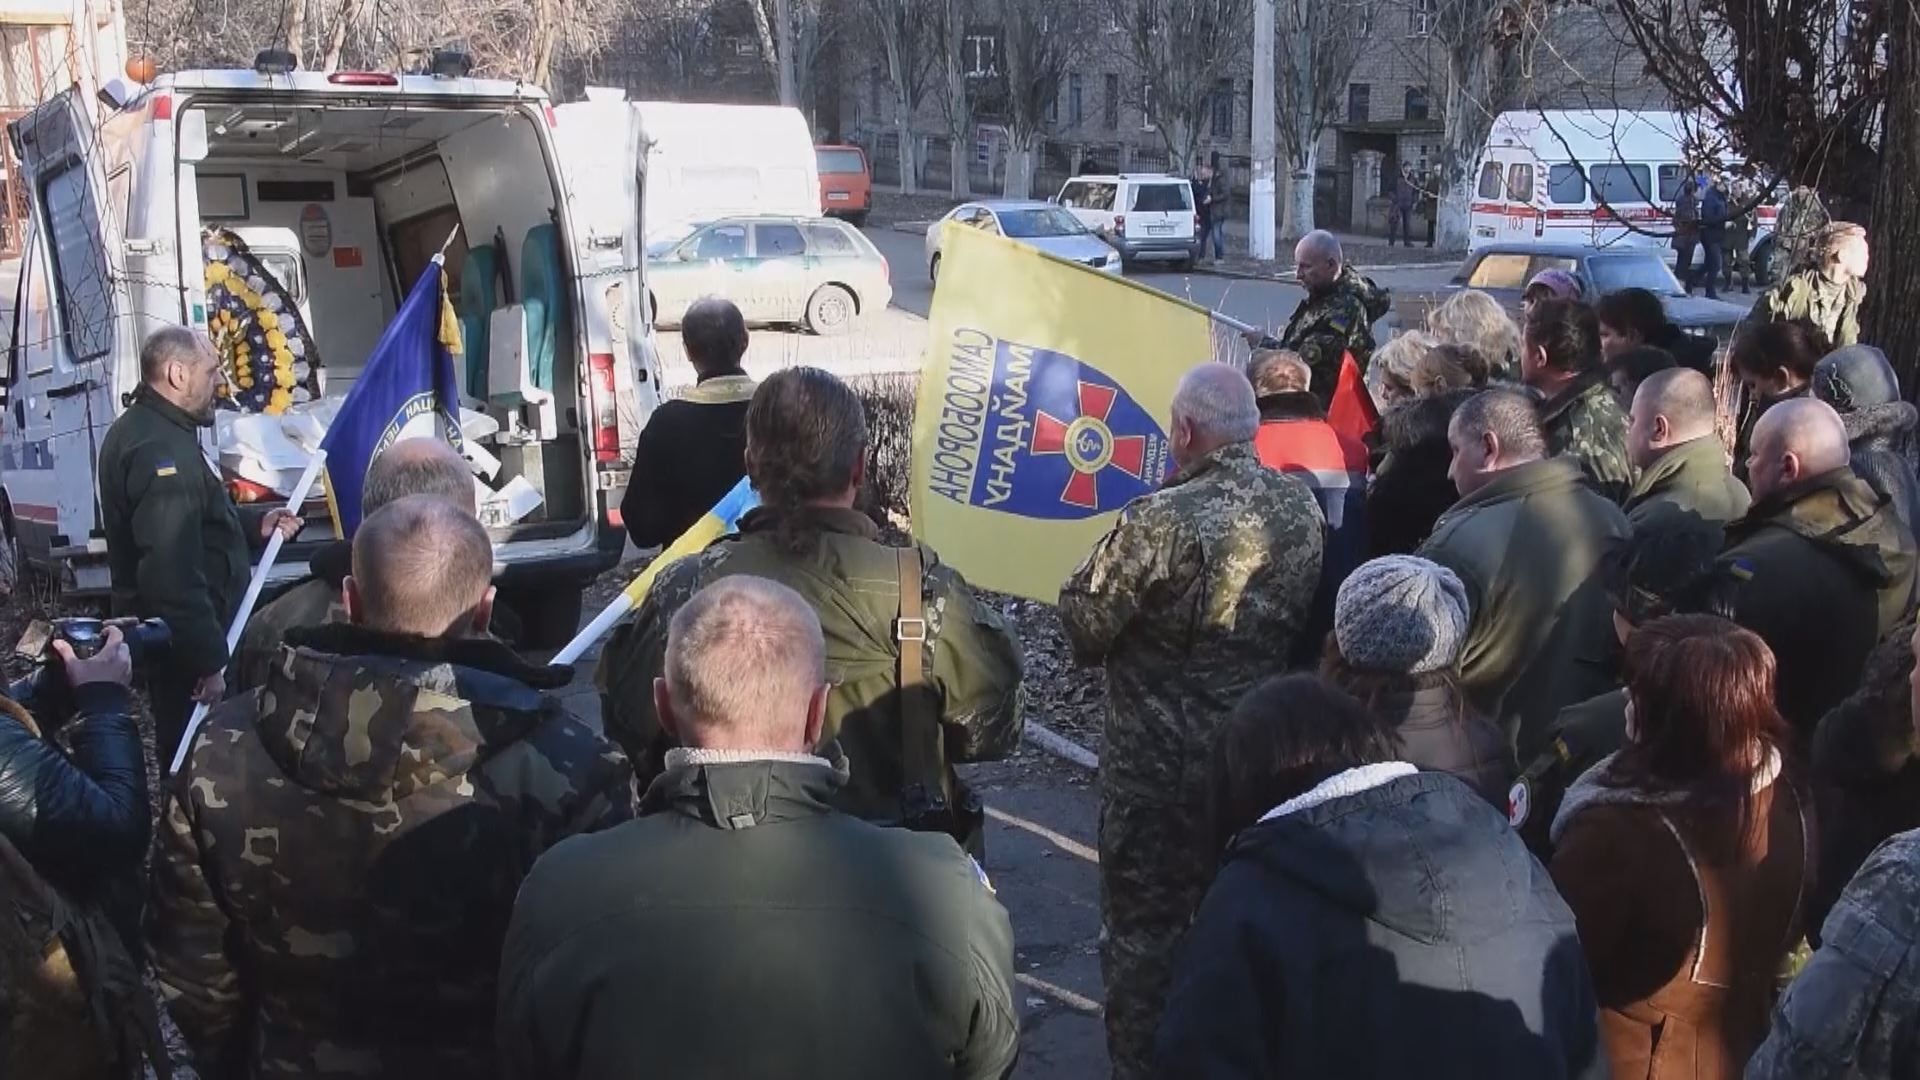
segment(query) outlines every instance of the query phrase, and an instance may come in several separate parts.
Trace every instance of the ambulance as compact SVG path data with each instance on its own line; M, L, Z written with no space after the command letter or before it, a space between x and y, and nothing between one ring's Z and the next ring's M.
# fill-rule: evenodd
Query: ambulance
M162 325L209 328L209 294L219 280L251 279L250 297L270 296L288 338L296 321L318 356L301 356L302 398L343 399L412 284L440 251L463 328L462 407L489 488L513 490L520 508L511 521L489 521L503 598L524 620L529 645L564 642L578 625L583 586L617 562L626 542L618 511L638 433L658 400L660 369L639 304L644 293L640 223L645 137L632 109L582 115L526 84L470 78L464 56L436 53L430 74L297 70L290 54L263 52L254 70L202 70L160 75L150 84L110 83L104 110L70 90L13 122L7 130L29 192L30 215L0 396L0 528L20 558L82 594L105 590L108 572L95 476L99 442L139 381L139 343ZM304 574L306 556L334 534L325 511L308 504L309 526L275 566L274 581ZM206 435L208 464L246 496L272 506L272 491L234 479L228 448ZM209 271L208 253L241 245L252 262L239 272Z
M1473 252L1492 244L1516 244L1648 247L1670 252L1674 199L1687 173L1685 160L1705 158L1730 175L1742 164L1713 131L1678 112L1608 110L1504 112L1497 117L1474 174L1468 249ZM1758 206L1749 252L1763 277L1771 250L1777 205Z

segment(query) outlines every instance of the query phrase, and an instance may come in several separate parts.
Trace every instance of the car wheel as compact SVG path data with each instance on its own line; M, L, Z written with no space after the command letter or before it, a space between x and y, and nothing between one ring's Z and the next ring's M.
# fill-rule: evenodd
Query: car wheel
M864 227L869 217L869 210L862 210L853 212L847 215L847 220L856 227Z
M1182 272L1191 271L1195 265L1195 259L1191 256L1186 256L1177 261L1175 265L1176 269Z
M929 264L929 278L932 283L937 284L941 259L941 255L937 253L933 255Z
M1135 267L1135 261L1122 253L1119 257L1119 261L1122 274L1127 274L1132 272Z
M818 336L833 336L843 334L850 330L856 313L856 306L853 296L844 287L829 284L818 288L809 299L806 308L806 322L809 329Z

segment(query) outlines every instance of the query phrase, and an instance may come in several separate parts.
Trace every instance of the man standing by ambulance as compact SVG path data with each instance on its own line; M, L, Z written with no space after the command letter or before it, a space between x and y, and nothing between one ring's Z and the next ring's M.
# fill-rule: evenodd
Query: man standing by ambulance
M226 634L250 579L251 548L277 530L291 539L302 527L298 516L284 509L242 516L204 456L197 431L212 425L221 373L218 359L205 337L184 328L166 327L147 337L140 354L142 384L133 391L131 403L109 429L100 447L98 487L106 534L114 614L164 618L173 633L170 662L152 667L148 687L156 728L156 752L163 765L171 760L195 702L218 703L225 695Z

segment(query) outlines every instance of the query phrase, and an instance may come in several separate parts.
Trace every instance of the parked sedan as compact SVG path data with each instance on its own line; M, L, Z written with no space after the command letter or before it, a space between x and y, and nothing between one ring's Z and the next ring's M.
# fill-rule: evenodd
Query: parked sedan
M951 220L996 235L1005 236L1029 247L1115 275L1121 273L1122 261L1117 252L1064 208L1047 202L1026 200L996 200L961 204L935 223L926 234L925 248L930 279L937 283L941 258L940 242L943 224Z
M725 219L700 226L683 240L649 255L646 272L650 308L656 326L676 327L694 301L713 294L735 302L750 325L802 324L818 335L846 333L857 317L886 309L891 298L890 271L885 258L860 231L840 220L784 217L746 217Z
M1670 320L1683 330L1729 340L1737 324L1748 314L1749 306L1687 295L1659 250L1565 245L1519 245L1493 244L1472 253L1452 281L1440 292L1401 295L1395 309L1400 329L1421 327L1429 311L1462 287L1483 291L1497 300L1518 322L1522 315L1522 296L1527 283L1544 270L1558 269L1570 272L1580 281L1585 299L1590 301L1603 294L1631 287L1645 288L1661 298Z

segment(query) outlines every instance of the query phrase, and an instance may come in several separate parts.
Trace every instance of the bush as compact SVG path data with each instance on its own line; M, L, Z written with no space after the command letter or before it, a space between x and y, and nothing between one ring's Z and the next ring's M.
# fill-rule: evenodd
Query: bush
M869 431L866 478L859 500L859 508L880 523L904 526L909 516L912 432L919 381L918 375L898 374L851 381L863 404Z

